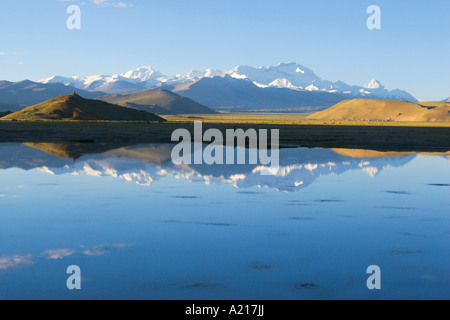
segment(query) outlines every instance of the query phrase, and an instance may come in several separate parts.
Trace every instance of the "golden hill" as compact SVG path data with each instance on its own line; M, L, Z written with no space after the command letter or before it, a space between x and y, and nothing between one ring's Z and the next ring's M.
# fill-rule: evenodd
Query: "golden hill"
M1 118L1 120L14 120L23 121L46 120L82 120L127 121L156 121L161 122L165 120L157 115L144 111L124 107L97 100L85 99L74 93L66 96L61 96L30 107L26 108L21 111L13 113Z
M307 117L309 119L323 120L352 121L402 121L423 122L436 121L445 122L450 121L450 103L440 102L415 103L393 100L367 99L354 99L343 101L326 110L315 113Z

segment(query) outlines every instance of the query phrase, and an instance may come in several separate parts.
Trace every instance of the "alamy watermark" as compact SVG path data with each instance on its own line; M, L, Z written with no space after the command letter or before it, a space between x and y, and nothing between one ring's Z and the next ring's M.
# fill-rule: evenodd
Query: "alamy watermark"
M69 30L81 30L81 8L77 5L71 5L67 7L66 13L70 15L66 21L66 25ZM369 30L381 30L381 8L377 5L371 5L367 8L366 13L370 15L367 20L366 25Z
M172 150L172 162L177 165L186 164L204 164L211 165L216 164L223 165L243 164L260 165L264 167L260 171L262 175L272 175L277 172L279 165L279 129L271 129L270 146L270 151L269 153L268 129L262 129L256 130L252 128L246 130L240 129L225 129L225 139L221 130L213 128L207 130L203 133L202 122L196 121L194 124L194 136L192 137L189 130L181 128L174 131L171 137L172 142L179 142ZM205 148L204 143L209 143Z
M377 30L381 29L381 10L379 6L375 5L370 5L367 9L367 14L371 14L367 20L366 24L368 29L371 30Z
M67 274L71 274L68 278L66 282L66 285L69 290L81 290L81 270L79 266L75 265L72 265L67 268L66 272Z
M372 265L367 268L367 274L371 274L367 280L366 284L368 289L371 290L381 290L381 268L376 265Z
M66 25L69 30L80 30L81 28L81 8L77 5L71 5L67 8L66 13L70 15L67 19L66 21Z
M66 273L70 275L66 281L66 285L69 290L81 290L81 270L79 266L76 265L72 265L67 268ZM366 273L370 275L366 281L366 285L369 290L381 290L381 268L376 265L372 265L367 268Z

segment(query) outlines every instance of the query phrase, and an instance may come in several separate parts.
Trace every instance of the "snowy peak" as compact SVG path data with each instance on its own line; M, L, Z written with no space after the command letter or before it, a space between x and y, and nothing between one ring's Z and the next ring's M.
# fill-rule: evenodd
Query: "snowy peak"
M192 79L198 79L204 76L205 72L204 72L197 70L192 70L184 77ZM180 78L184 76L181 75L178 75L176 76Z
M132 70L131 70L121 74L109 75L96 75L84 77L80 76L67 77L55 76L43 79L38 82L43 83L59 83L76 87L76 88L91 91L100 91L111 94L120 93L120 94L129 93L146 89L154 86L161 81L164 77L162 74L151 67L146 66Z
M224 72L220 70L216 69L208 69L204 71L197 70L193 70L188 73L184 75L182 74L178 74L174 76L163 76L158 78L159 82L159 85L169 85L181 83L193 82L199 80L203 78L212 78L216 76L224 74Z
M68 78L60 76L53 76L51 77L45 78L40 80L39 82L43 84L54 83L59 83L68 82L74 79L70 78Z
M220 70L216 69L207 69L204 71L194 70L185 75L178 75L172 78L171 80L176 82L180 82L195 81L200 79L204 77L209 78L210 78L224 74L224 72Z
M137 79L141 81L146 81L155 78L160 77L163 75L161 73L155 70L151 67L150 66L146 66L144 67L138 68L134 70L131 70L127 72L120 75L121 77L129 79Z
M222 75L224 72L218 69L207 69L204 75L204 77L207 77L211 78L217 76Z
M294 87L290 81L284 78L282 79L277 79L270 83L269 86L283 88L294 88Z
M377 80L376 79L372 79L369 83L364 86L364 88L371 89L377 89L384 88L381 83Z
M290 62L286 63L281 63L275 66L271 66L255 68L248 66L238 66L227 72L230 75L235 78L241 78L239 79L247 78L258 84L269 86L273 83L278 86L280 81L276 81L280 79L295 87L305 87L317 81L321 80L313 71L301 65L294 62Z

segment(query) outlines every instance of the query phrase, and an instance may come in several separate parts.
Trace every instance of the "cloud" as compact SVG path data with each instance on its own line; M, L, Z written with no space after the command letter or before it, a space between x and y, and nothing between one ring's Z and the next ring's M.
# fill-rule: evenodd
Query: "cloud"
M115 3L111 4L115 7L122 8L129 8L134 6L133 4L129 4L122 2L117 2L119 3Z
M88 256L100 256L108 253L112 251L126 248L128 246L125 244L115 244L111 245L102 245L96 246L92 249L83 251L83 255L84 254Z
M35 263L31 258L43 258L51 260L59 260L77 253L77 250L72 249L60 248L62 249L49 250L45 250L42 254L38 255L26 254L28 255L17 255L2 257L0 259L0 270L6 270L6 269L21 265L29 265ZM123 249L130 247L131 246L123 243L117 243L119 244L105 245L98 245L89 250L89 249L82 252L84 254L88 256L101 256L110 252Z
M129 8L134 7L134 4L130 3L126 3L121 1L119 2L111 2L108 0L92 0L94 4L106 7L110 7L125 8ZM60 2L72 2L76 0L74 0L57 0ZM80 3L83 5L86 3L84 2Z
M6 55L6 53L4 52L0 52L0 56Z
M33 262L31 259L31 255L24 255L26 256L20 255L13 255L15 256L0 258L0 270L5 269L7 269L15 266L22 265L32 264Z
M135 6L131 3L119 2L114 2L110 3L109 0L93 0L94 4L104 6L111 6L119 8L128 8L133 7Z
M43 255L46 256L46 259L55 260L70 256L76 252L74 250L66 249L57 249L55 250L48 250L44 251Z

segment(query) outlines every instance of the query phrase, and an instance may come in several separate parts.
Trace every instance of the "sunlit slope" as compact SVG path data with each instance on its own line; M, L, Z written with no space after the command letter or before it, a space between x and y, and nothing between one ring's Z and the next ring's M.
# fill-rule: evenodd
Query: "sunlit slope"
M326 110L315 113L307 117L307 119L349 121L414 121L423 122L436 121L445 122L450 121L450 103L441 102L415 103L393 100L365 99L352 99L343 101Z
M333 151L345 157L358 158L379 158L394 157L405 156L415 154L427 155L438 156L450 156L450 152L401 152L391 151L385 152L373 150L359 149L332 148Z

